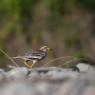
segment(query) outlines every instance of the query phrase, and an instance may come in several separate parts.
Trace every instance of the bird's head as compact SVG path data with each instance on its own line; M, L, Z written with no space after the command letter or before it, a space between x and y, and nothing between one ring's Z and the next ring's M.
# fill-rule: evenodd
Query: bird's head
M45 52L50 51L52 49L46 46L43 46L39 49Z

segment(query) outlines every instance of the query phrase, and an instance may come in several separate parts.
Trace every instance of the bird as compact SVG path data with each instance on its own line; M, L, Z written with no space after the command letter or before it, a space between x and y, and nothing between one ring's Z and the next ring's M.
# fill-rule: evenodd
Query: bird
M34 64L38 63L42 60L47 56L47 52L51 50L52 49L46 46L43 46L38 49L38 50L30 52L27 52L25 55L21 56L11 57L14 59L22 59L23 60L26 67L31 68L35 65ZM31 61L31 63L28 62Z

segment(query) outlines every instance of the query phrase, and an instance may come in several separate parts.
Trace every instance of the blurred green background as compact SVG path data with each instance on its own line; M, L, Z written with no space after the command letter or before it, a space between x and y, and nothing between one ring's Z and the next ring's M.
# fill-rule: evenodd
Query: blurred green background
M80 58L85 58L90 59L94 64L95 60L95 57L94 59L95 53L95 4L95 0L0 0L0 48L4 50L9 56L14 56L21 55L30 50L31 49L35 50L41 46L46 45L51 48L53 49L53 51L49 53L49 54L48 58L39 64L36 65L38 66L43 66L43 64L55 58L61 57L64 56L74 56ZM12 63L1 51L0 54L0 66L6 68L8 64L12 65ZM64 63L60 61L68 60L68 57L67 59L61 60L55 63L49 64L47 65L50 66L55 66ZM20 60L15 60L18 64L22 66L22 60L20 63Z

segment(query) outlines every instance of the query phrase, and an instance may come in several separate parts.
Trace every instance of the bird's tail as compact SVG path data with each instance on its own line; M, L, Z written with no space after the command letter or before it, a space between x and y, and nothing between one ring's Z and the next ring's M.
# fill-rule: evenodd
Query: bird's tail
M23 57L19 56L15 56L17 57L11 57L14 59L21 59Z

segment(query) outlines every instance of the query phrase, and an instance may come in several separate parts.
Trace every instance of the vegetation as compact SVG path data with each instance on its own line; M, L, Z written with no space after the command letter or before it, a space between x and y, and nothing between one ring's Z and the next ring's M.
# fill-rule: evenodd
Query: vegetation
M50 60L54 58L57 58L61 56L72 55L76 57L82 57L89 58L95 62L94 56L95 54L94 44L95 38L94 40L95 32L95 11L94 13L95 7L95 0L1 0L0 3L0 48L2 49L11 56L15 56L19 54L23 54L25 51L30 49L31 48L35 49L43 45L47 45L53 48L54 52L51 53L48 60ZM8 66L5 64L9 64L10 62L1 52L0 54L0 62L1 66Z

